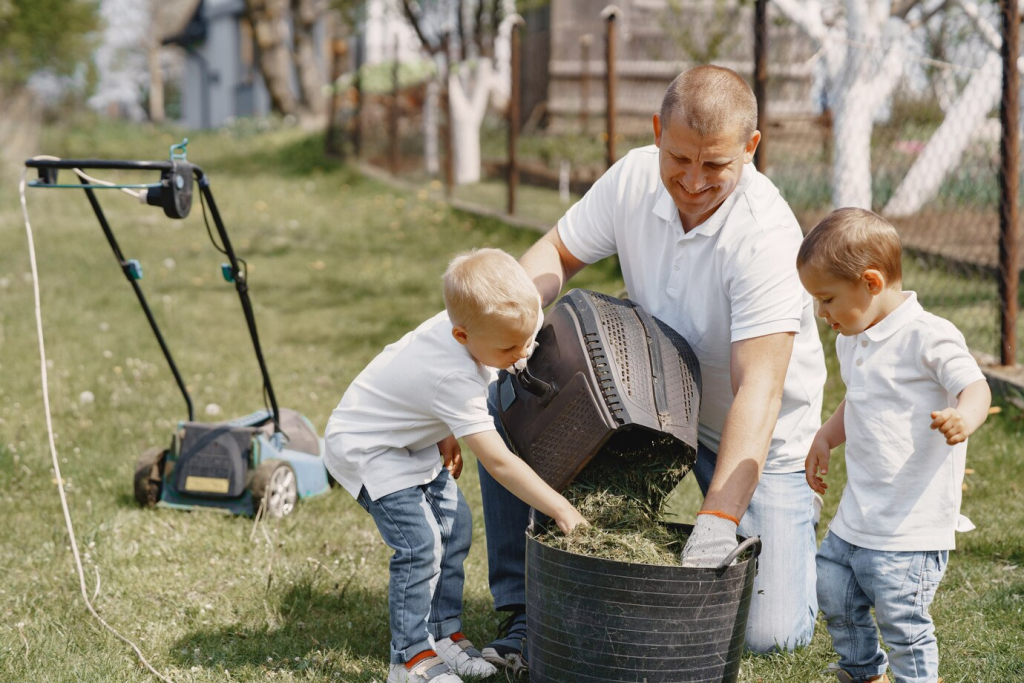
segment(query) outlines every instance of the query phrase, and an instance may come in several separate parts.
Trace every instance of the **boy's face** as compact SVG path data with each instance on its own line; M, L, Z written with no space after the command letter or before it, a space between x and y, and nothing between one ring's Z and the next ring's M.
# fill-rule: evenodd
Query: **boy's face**
M867 271L860 280L853 282L835 277L814 266L805 266L799 269L799 277L805 289L815 298L817 305L817 315L823 318L833 329L843 335L852 336L857 334L877 323L878 313L874 305L876 296L881 290L878 283L867 275L876 271Z
M728 126L721 131L703 137L684 123L671 118L665 123L657 113L654 117L655 144L659 149L660 173L662 181L677 207L685 229L689 230L709 218L736 187L741 177L743 165L751 161L760 139L760 133L755 131L747 142L743 143L738 126Z
M499 369L505 369L527 356L534 341L535 320L528 320L526 325L516 322L502 322L496 323L481 331L468 332L464 327L456 325L453 329L453 335L459 343L465 345L473 358L484 365Z

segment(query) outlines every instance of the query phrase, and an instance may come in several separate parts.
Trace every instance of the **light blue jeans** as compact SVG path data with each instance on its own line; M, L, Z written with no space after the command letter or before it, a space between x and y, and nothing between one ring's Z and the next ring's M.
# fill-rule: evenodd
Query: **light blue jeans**
M427 633L436 640L447 637L461 630L464 572L463 563L470 548L472 536L472 517L468 506L456 484L445 468L430 484L400 490L371 502L364 487L358 499L359 504L371 514L385 543L394 550L390 563L389 600L392 664L405 663L419 653L431 648Z
M888 663L898 683L935 683L938 679L938 651L933 622L928 610L948 563L948 551L901 552L872 550L850 544L830 532L826 536L817 555L817 596L842 667L858 682L885 673ZM879 645L879 631L889 649L888 658ZM875 611L874 620L870 612L873 606Z
M753 652L791 651L809 643L813 636L818 605L815 589L815 562L816 538L813 523L813 496L802 471L791 473L762 475L745 514L740 521L737 533L742 537L760 536L762 544L746 631L746 647ZM717 461L717 454L700 444L693 473L702 491L706 495Z
M817 606L815 590L815 539L812 495L802 472L763 475L737 533L743 536L760 535L763 545L746 632L746 646L754 652L765 653L780 649L789 650L809 643L813 635ZM490 586L496 609L525 604L525 532L529 517L529 507L506 490L479 465L486 535ZM718 456L701 445L693 473L705 494ZM497 383L492 383L488 405L500 435L504 438L495 403Z

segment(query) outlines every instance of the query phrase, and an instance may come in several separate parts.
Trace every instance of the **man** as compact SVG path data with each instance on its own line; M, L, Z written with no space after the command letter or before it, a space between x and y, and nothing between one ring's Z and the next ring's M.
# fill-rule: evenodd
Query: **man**
M735 536L761 536L763 546L746 635L747 647L756 652L791 649L811 641L816 617L814 499L802 475L804 459L819 426L825 370L811 299L802 289L794 263L803 236L794 215L771 182L751 165L758 142L756 99L748 86L734 71L706 65L683 73L668 87L660 112L653 117L655 145L634 150L613 166L565 216L520 259L539 289L545 306L555 300L565 283L588 264L617 253L630 298L679 332L690 343L700 362L703 382L698 457L694 473L706 497L682 556L684 566L715 567L736 544ZM495 663L520 664L525 635L524 531L529 511L480 468L491 587L498 611L511 611L499 638L483 650L486 658Z

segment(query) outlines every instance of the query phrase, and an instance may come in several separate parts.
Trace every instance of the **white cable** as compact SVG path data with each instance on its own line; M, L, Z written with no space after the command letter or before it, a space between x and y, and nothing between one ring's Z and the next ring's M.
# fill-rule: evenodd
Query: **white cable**
M158 678L166 683L173 683L170 679L158 672L146 659L138 647L112 627L99 615L93 607L88 596L84 573L63 485L55 443L49 402L47 368L41 313L40 293L33 235L28 216L26 200L26 179L27 167L22 174L19 186L20 201L24 219L28 241L34 295L36 326L39 345L42 390L49 444L59 494L66 526L77 570L82 596L89 611L106 629L133 649L144 666Z

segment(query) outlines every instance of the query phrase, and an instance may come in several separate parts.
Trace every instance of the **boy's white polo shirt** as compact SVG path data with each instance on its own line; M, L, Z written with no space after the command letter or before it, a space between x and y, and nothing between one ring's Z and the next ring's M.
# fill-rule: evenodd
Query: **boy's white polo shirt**
M765 470L769 473L801 472L812 439L820 425L822 395L826 372L811 299L800 284L795 263L802 236L797 219L772 183L751 165L744 166L738 186L708 220L684 234L678 210L660 178L658 148L653 145L631 151L599 179L592 188L558 223L559 236L574 257L589 264L617 253L630 298L680 333L691 345L700 363L702 375L699 440L717 453L725 419L733 401L730 367L731 343L775 333L796 332L792 358L787 373L779 418L772 438Z
M931 412L957 406L957 397L968 385L985 379L955 325L922 309L914 292L905 292L905 302L881 321L856 336L839 336L836 346L843 380L847 388L845 414L847 484L830 530L848 543L876 550L899 551L947 550L955 547L954 533L959 519L967 442L949 446L940 431L931 429Z
M325 464L332 475L354 498L365 485L371 499L430 482L439 474L442 466L437 443L452 434L459 438L496 428L486 405L488 385L494 378L493 371L479 363L452 337L452 325L447 313L443 311L386 348L352 381L330 418L325 433Z

